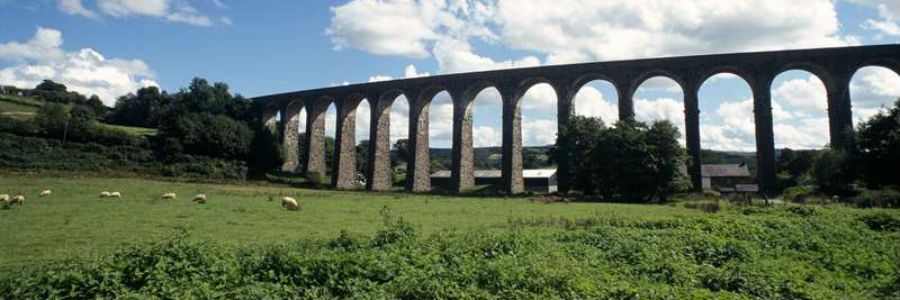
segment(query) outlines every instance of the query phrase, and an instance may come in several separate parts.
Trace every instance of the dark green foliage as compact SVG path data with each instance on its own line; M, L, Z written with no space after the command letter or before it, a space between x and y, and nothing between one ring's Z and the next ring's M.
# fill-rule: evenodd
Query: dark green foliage
M61 139L68 121L69 116L64 105L55 103L51 103L43 106L38 110L35 116L34 121L37 127L43 134L57 137Z
M277 169L283 162L283 153L280 141L271 131L258 128L254 132L255 134L250 144L248 162L250 174L248 175L253 178L262 178L269 171Z
M868 207L894 208L900 208L900 191L897 190L891 187L885 187L877 190L865 190L857 196L855 198L855 204L860 207L870 208Z
M138 90L136 95L130 94L118 98L115 105L107 119L111 124L116 124L140 127L156 128L163 113L171 103L171 97L167 94L160 91L158 87L145 87Z
M370 146L369 140L362 140L356 147L356 164L357 173L362 174L367 174L369 166L368 162L369 162L368 156L369 150L369 144Z
M884 213L876 214L863 216L861 219L871 230L880 231L900 231L900 218Z
M391 149L391 166L396 166L407 162L410 156L409 141L408 139L398 139L393 145Z
M166 138L174 138L179 140L186 154L200 155L228 159L242 159L248 152L253 134L245 123L240 122L223 115L216 115L204 113L184 113L175 118L172 122L160 126L160 136Z
M385 225L371 237L355 236L345 232L330 240L303 240L289 244L239 249L201 242L182 234L153 244L129 247L94 261L57 263L0 273L0 296L12 299L80 298L118 298L327 299L339 298L368 299L819 299L890 299L895 295L900 271L896 215L826 208L803 214L804 209L776 208L755 208L754 214L742 214L740 210L726 210L718 214L673 218L653 221L596 217L559 222L541 219L514 221L508 230L465 232L442 232L426 237L418 236L415 227L392 215L388 209L381 210Z
M678 131L670 122L658 121L649 126L639 122L627 121L617 123L615 127L608 127L598 118L575 116L570 119L564 134L560 135L557 143L559 151L567 151L570 160L574 162L574 180L573 187L589 195L596 194L605 200L613 200L622 199L641 202L656 200L665 201L668 196L682 189L685 183L681 169L685 162L686 156L684 149L678 144Z
M825 149L820 152L815 161L810 172L813 179L817 185L820 191L833 195L848 195L853 193L851 185L856 180L856 175L852 159L844 150Z
M900 188L900 140L900 98L894 105L889 111L879 113L861 124L856 138L858 145L863 166L862 173L864 179L871 188L878 188L885 185L891 185Z

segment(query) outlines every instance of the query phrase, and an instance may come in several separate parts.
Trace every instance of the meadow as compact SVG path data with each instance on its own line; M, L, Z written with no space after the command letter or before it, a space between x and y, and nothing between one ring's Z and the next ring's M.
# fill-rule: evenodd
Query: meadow
M594 203L536 203L525 197L493 198L308 190L262 183L230 184L184 183L144 179L7 173L0 177L0 193L26 192L26 205L0 211L0 298L222 298L235 299L280 298L400 298L412 299L457 298L577 299L582 298L651 299L717 298L822 299L896 299L900 290L900 211L851 208L839 205L821 206L780 205L767 207L722 204L721 210L699 210L694 202L653 205ZM289 212L280 207L279 198L284 195L295 197L303 203L303 211ZM97 196L102 190L121 190L123 199L102 199ZM202 205L189 201L197 192L209 195L209 203ZM161 192L178 192L179 200L161 201ZM36 193L47 187L54 195L40 199Z

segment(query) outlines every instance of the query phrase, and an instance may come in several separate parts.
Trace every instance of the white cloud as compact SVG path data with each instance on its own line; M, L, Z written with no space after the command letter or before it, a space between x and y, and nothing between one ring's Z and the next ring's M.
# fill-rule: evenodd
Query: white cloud
M208 27L217 24L211 18L201 13L185 0L95 0L96 8L105 15L117 18L136 17L134 16L147 17L153 17L176 23L183 23L195 26ZM61 11L67 14L84 16L91 18L100 18L97 13L85 7L81 0L59 0L57 7ZM231 19L226 17L221 17L218 22L227 25L232 24ZM224 4L216 0L213 4L222 9L227 8Z
M618 109L617 104L612 101L608 100L604 97L605 95L595 88L590 86L583 86L578 92L573 100L574 108L576 114L591 117L599 117L608 125L614 124L618 119Z
M85 8L80 0L60 0L58 4L58 9L63 12L70 15L78 15L90 18L96 18L99 16L94 12Z
M882 20L868 19L860 25L864 29L877 32L881 35L900 37L900 1L892 0L848 0L850 2L877 9ZM877 40L883 37L881 36L876 36Z
M89 96L94 94L99 96L104 103L109 106L114 105L116 97L129 93L146 86L159 86L153 79L155 75L148 65L142 60L108 59L95 50L87 48L72 52L65 52L62 48L62 34L59 30L39 27L34 37L26 43L11 42L0 45L0 58L15 61L14 65L0 70L0 84L17 86L24 88L32 88L46 78L66 85L69 89Z
M810 75L807 79L793 79L785 81L774 90L775 101L783 101L798 109L809 111L821 112L828 109L827 93L824 85L818 77Z
M500 146L502 139L502 131L496 128L488 126L473 126L473 147L493 147Z
M683 102L669 98L654 99L656 100L642 99L638 99L634 101L635 114L637 120L649 123L658 120L666 120L671 122L679 131L681 135L680 138L683 144L685 139L685 125L684 106Z
M542 146L555 144L558 127L555 119L535 119L533 120L523 121L521 125L522 131L522 142L523 146Z
M62 35L60 31L48 28L38 27L36 34L26 43L10 42L4 44L0 44L0 59L18 61L36 60L44 62L57 60L64 57L65 53L59 48L63 42Z
M900 76L889 69L881 67L867 67L859 70L854 76L851 82L850 89L854 122L855 124L862 120L867 119L875 114L883 107L891 107L900 97Z

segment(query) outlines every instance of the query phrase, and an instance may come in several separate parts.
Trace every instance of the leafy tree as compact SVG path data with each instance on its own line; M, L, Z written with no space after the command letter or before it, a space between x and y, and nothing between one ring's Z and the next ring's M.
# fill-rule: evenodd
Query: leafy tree
M369 140L362 140L356 147L356 163L357 173L366 174L369 166L369 162L368 157L369 147L370 143Z
M864 167L862 175L866 183L873 188L889 185L900 187L900 139L900 99L898 99L893 108L883 111L864 122L859 127L857 141L861 163Z
M409 139L398 139L394 144L391 150L391 165L394 166L400 165L400 163L407 163L410 156L409 143Z
M91 134L95 128L96 116L93 109L85 105L74 105L69 112L69 132L74 136L87 136Z
M852 157L842 150L830 149L826 149L821 151L815 160L812 167L811 172L812 177L820 191L834 195L850 195L853 191L851 184L855 181L856 175L852 161Z
M567 122L565 132L558 138L557 151L564 151L571 161L576 162L573 166L573 188L589 195L597 194L604 200L623 199L629 201L649 201L654 200L665 201L668 196L684 187L684 177L681 171L686 159L685 151L678 142L679 133L676 127L667 121L658 121L649 126L643 123L631 121L621 121L614 127L608 127L598 118L575 116Z
M171 97L164 92L161 92L158 87L152 86L139 89L136 94L131 94L119 97L108 119L110 123L130 126L154 128L157 127L162 114L168 107L172 101Z
M44 80L34 88L37 91L52 92L67 92L67 87L61 83L57 83L51 80Z
M242 159L248 153L253 134L246 124L234 120L224 115L215 115L204 113L187 113L180 116L173 122L160 126L160 135L166 137L173 137L179 140L188 154L234 159Z
M36 113L34 120L36 127L45 134L51 136L57 136L61 138L67 124L69 116L64 105L56 103L48 103L40 108Z

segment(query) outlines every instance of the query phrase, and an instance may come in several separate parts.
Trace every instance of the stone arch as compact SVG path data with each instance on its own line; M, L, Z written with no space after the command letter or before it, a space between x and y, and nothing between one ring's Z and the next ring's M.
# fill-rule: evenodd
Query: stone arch
M310 101L306 102L306 112L307 114L305 148L306 154L303 165L305 168L305 173L308 178L314 180L323 180L328 172L327 156L326 151L332 151L326 149L326 140L325 136L326 126L326 111L334 101L333 97L329 95L316 95L309 97Z
M575 115L583 115L593 117L601 117L605 123L610 124L618 120L618 114L619 90L613 81L602 77L591 77L594 78L576 85L577 89L572 90L570 112ZM597 101L606 101L599 103L594 103Z
M401 134L395 136L407 136L409 123L404 124L406 128L395 128L398 123L393 121L394 119L407 120L409 104L404 91L400 89L389 89L389 90L372 94L378 95L370 102L371 116L369 134L369 151L368 156L369 168L366 186L369 191L386 191L391 189L394 183L393 168L399 166L399 162L392 161L391 149L393 144L395 134L400 130ZM397 105L403 106L403 113L394 117ZM399 104L397 100L402 100Z

